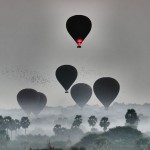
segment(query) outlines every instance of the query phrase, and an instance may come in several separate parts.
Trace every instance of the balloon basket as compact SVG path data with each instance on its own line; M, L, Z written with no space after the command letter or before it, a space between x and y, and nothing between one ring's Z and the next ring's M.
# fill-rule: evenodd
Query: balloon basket
M67 91L65 91L65 93L70 93Z
M81 48L81 46L77 46L77 48Z

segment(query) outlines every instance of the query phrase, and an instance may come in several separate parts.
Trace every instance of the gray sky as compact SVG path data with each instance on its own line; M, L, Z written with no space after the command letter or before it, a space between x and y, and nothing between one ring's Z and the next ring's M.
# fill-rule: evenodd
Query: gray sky
M55 106L60 105L65 106L75 104L70 95L64 94L64 90L57 81L55 77L55 71L58 66L65 64L74 65L78 70L79 74L75 83L84 82L93 86L93 84L98 78L106 76L113 77L119 81L121 88L120 92L116 100L117 102L132 103L141 103L150 102L150 8L150 0L79 0L9 0L0 0L0 108L12 108L19 107L16 99L16 95L22 88L33 88L46 94L48 99L48 106ZM85 40L81 49L77 49L75 43L66 30L66 21L70 16L79 14L86 15L92 20L92 29L89 35ZM100 104L94 94L88 104Z

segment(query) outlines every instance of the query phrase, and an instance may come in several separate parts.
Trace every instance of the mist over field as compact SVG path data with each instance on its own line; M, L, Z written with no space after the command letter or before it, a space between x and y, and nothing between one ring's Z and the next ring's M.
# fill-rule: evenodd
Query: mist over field
M150 136L150 116L149 112L150 108L150 104L145 104L141 105L137 104L132 104L116 103L116 102L111 105L109 109L107 110L103 107L96 105L91 106L86 104L85 107L81 108L79 106L75 105L64 107L59 106L57 107L45 107L43 111L37 116L32 114L28 117L30 121L30 124L25 133L23 128L18 129L18 131L14 131L8 130L8 134L10 137L11 141L8 145L8 150L15 150L17 145L18 145L21 150L27 149L31 147L35 149L36 148L46 148L48 143L56 148L60 148L67 149L71 147L69 146L85 147L88 149L86 142L87 138L92 138L89 136L103 136L111 131L111 135L108 136L108 139L113 135L115 139L118 135L114 135L120 131L120 136L128 137L127 140L130 136L135 134L135 139L140 141L141 133L146 137ZM136 128L129 127L132 129L126 129L129 126L126 123L125 115L129 109L135 109L139 118L138 124ZM0 109L0 114L5 117L6 116L10 116L14 119L21 120L22 116L26 116L23 110L19 109ZM100 121L104 116L109 118L110 125L108 126L106 134L100 125ZM72 128L73 123L76 115L82 115L82 120L79 128ZM88 121L90 116L95 116L97 119L96 126L95 124L94 128L89 125ZM60 133L55 132L54 128L56 125L60 125ZM26 142L25 146L20 146L20 144ZM128 148L129 150L133 148L134 144ZM110 145L105 143L103 147ZM126 133L132 135L123 135ZM94 145L88 145L93 148ZM126 132L122 130L128 130ZM136 134L139 134L137 138ZM122 146L122 150L124 149ZM123 142L122 145L123 146Z
M124 126L125 124L125 115L128 109L134 108L137 112L137 113L140 117L140 122L138 126L138 129L143 132L150 132L150 126L147 125L150 123L150 116L149 112L150 108L150 104L142 104L144 105L134 104L115 103L108 109L110 110L105 110L105 108L97 105L89 106L91 105L86 105L83 109L76 105L65 107L57 106L59 107L46 107L38 116L34 116L32 113L29 117L32 124L28 130L28 133L36 134L40 134L44 135L45 134L49 136L53 135L54 134L52 130L55 124L61 124L63 127L70 128L74 119L75 115L82 115L83 117L83 123L81 127L82 128L84 132L90 131L90 127L87 121L88 119L91 115L95 115L98 119L100 122L100 120L103 116L107 116L109 119L111 123L109 127L110 128L112 128L116 126ZM14 118L19 119L23 116L27 116L26 115L21 109L0 109L0 114L4 116L8 116L11 115L13 119ZM97 122L96 129L97 127L99 131L102 131L102 129Z

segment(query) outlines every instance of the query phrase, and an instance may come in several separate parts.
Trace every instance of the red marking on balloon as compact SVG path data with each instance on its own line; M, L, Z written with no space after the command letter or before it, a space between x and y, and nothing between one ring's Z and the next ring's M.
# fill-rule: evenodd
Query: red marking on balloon
M79 37L76 41L76 42L79 47L82 43L84 41L80 38Z

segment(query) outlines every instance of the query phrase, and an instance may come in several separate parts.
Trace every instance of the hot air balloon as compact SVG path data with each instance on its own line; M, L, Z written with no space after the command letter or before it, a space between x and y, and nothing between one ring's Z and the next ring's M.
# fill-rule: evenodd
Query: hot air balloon
M109 77L104 77L99 79L94 83L93 90L94 88L94 92L96 96L99 100L104 106L107 110L109 106L114 100L117 96L119 92L120 88L120 86L117 80L114 79Z
M17 100L22 109L29 115L30 115L30 114L35 107L35 105L37 105L39 103L40 99L39 95L37 91L33 89L24 89L20 91L17 95Z
M46 95L40 92L38 92L40 98L38 104L37 102L33 110L32 111L36 117L40 112L41 112L46 105L47 101L47 99Z
M90 19L86 16L80 15L75 15L71 17L67 20L66 25L67 30L72 37L75 41L77 44L77 48L81 48L81 45L83 41L89 33L91 29L92 25L92 23Z
M58 67L56 71L56 76L57 80L58 80L65 90L65 93L68 93L68 89L69 89L76 79L77 77L77 73L78 75L76 68L70 65L63 65L59 67Z
M71 89L71 95L75 102L81 107L82 107L88 102L92 95L92 89L88 84L82 83L77 83L79 84L75 84Z

